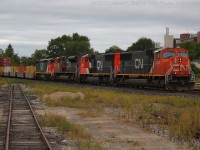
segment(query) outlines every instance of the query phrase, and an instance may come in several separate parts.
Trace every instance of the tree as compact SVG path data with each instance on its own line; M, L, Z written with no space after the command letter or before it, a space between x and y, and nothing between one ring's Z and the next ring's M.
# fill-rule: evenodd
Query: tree
M15 54L11 57L12 61L12 66L19 66L20 64L20 56L19 58L18 54L17 54L13 53Z
M4 56L7 57L11 57L11 59L14 55L14 51L13 48L11 44L9 44L5 51Z
M54 38L56 39L51 39L51 41L49 41L47 48L49 57L67 56L74 55L90 54L92 53L92 49L90 49L90 45L89 38L86 36L80 35L77 33L73 33L73 35L72 36L68 35L64 35L60 37Z
M20 59L20 65L23 66L27 66L32 65L31 58L30 57L22 56Z
M154 49L155 45L155 44L151 39L144 37L142 38L140 38L137 42L132 44L131 46L127 48L127 51L143 51L147 49Z
M200 56L200 43L192 42L184 42L180 44L180 47L183 48L187 49L189 52L189 56L191 60L198 59Z
M0 50L0 57L3 57L4 56L4 52L1 48Z
M119 52L123 52L123 50L117 46L115 45L112 46L108 49L106 49L105 53L112 53Z
M46 49L42 49L40 50L36 49L35 52L30 56L32 57L28 59L30 59L29 62L31 65L35 65L36 60L44 59L50 57L48 55L48 51Z
M20 65L20 59L17 53L14 53L14 50L11 44L9 44L4 53L4 57L10 57L11 59L11 63L12 61L11 65L16 66Z

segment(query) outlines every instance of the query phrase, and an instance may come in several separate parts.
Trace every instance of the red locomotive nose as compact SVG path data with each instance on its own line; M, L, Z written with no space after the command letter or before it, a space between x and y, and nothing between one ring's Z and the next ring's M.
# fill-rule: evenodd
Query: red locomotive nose
M176 75L178 76L182 75L180 76L185 76L189 74L190 70L189 66L190 67L188 64L190 64L190 62L188 58L181 56L174 56L172 59L172 75Z

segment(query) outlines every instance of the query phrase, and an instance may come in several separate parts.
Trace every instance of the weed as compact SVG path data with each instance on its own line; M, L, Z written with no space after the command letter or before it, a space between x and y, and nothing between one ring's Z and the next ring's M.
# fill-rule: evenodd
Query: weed
M76 141L77 148L79 149L83 149L94 150L92 149L102 150L103 148L97 143L92 139L91 135L84 130L81 126L73 124L66 120L65 117L52 114L45 114L45 115L40 117L39 120L39 121L42 126L51 127L56 127L58 131L63 132L61 133L66 133L66 135L67 137L72 139Z

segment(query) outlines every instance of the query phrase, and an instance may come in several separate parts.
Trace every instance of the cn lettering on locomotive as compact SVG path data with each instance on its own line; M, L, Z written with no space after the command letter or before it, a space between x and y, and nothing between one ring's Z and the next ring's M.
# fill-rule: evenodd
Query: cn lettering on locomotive
M143 69L143 59L141 59L137 58L136 60L135 58L135 68L138 69L140 68Z

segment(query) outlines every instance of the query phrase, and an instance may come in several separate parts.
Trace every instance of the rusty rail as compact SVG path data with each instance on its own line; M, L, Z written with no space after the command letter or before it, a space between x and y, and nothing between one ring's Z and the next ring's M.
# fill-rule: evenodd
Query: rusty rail
M5 145L5 149L4 147L5 150L9 150L10 137L10 133L11 121L12 105L12 87L9 83L9 110L8 114L7 127L6 132Z
M44 134L44 133L41 127L38 122L33 110L31 105L27 97L24 93L20 85L19 86L19 87L28 104L31 111L31 113L34 119L36 125L41 134L42 135L40 135L42 140L45 145L47 150L52 150L51 146L49 142Z
M10 93L9 98L10 102L9 103L9 110L8 114L7 127L6 132L5 143L4 148L5 150L9 150L10 142L10 135L11 123L12 111L13 95L13 88L10 84L9 87L9 95ZM31 114L33 117L35 124L37 128L40 133L40 137L44 144L45 145L45 149L50 150L52 150L51 146L49 142L45 136L43 131L41 127L38 122L31 105L27 97L24 93L20 85L18 83L19 88L22 93L22 94L26 100L30 109Z

